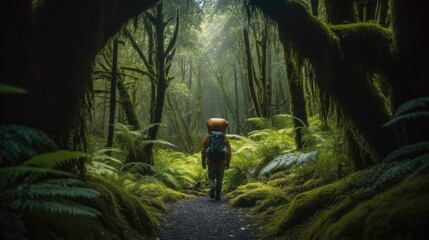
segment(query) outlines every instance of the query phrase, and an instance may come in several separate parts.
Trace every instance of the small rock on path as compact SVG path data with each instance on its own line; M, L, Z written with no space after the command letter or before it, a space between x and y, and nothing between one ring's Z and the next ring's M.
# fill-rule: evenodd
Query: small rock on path
M170 205L171 211L162 222L159 239L164 240L209 240L213 239L220 240L236 239L251 240L258 239L258 233L256 224L252 219L251 213L246 209L239 209L229 206L225 200L215 201L211 200L207 197L198 197L194 199L184 200Z

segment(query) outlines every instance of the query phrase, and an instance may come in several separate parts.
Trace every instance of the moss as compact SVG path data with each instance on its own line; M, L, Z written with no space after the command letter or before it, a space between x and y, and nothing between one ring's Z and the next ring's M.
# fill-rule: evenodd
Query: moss
M288 202L286 195L280 189L272 187L266 184L260 183L251 183L240 187L235 191L227 195L227 197L234 196L230 201L230 205L237 207L256 207L253 209L259 212L264 211L267 207L280 205L284 203Z
M284 208L282 212L276 213L276 222L272 222L271 226L268 231L270 235L280 235L284 234L286 230L289 230L303 223L307 219L309 219L315 215L318 211L322 210L339 201L341 195L348 193L353 187L354 182L362 175L362 173L358 173L349 176L339 181L313 189L299 194L292 200L287 208Z
M174 202L185 199L194 198L194 196L189 194L183 193L170 188L168 188L159 184L153 183L154 184L150 183L151 184L145 184L141 185L137 191L138 196L149 198L162 200L160 201L164 202Z
M330 30L334 32L336 36L340 39L340 43L343 51L345 60L352 66L363 66L368 70L375 72L380 71L387 75L390 75L391 65L388 64L393 62L392 48L393 42L393 35L391 30L382 27L376 24L366 23L355 23L351 24L347 24L330 26Z
M349 240L358 239L393 239L429 239L429 233L427 229L429 226L429 196L427 189L429 189L429 175L423 175L404 182L394 188L379 195L361 204L333 224L324 234L322 239L345 239Z
M356 206L361 199L359 195L364 193L358 190L357 192L347 195L339 200L334 204L329 206L328 208L316 213L311 222L309 222L307 231L301 232L299 233L306 239L317 239L320 237L320 233L326 230L330 225Z
M89 182L90 186L101 193L102 197L96 202L95 207L101 211L103 216L102 219L107 229L124 238L125 239L131 239L136 235L134 234L151 236L156 231L160 215L160 211L149 205L142 199L132 194L118 186L100 178L91 178Z
M101 212L102 216L96 219L91 218L75 217L57 214L35 213L29 213L25 218L32 239L65 239L69 240L86 239L143 239L146 237L153 236L158 227L160 215L165 209L162 208L162 203L147 198L142 198L132 194L120 187L101 178L92 177L88 179L88 186L96 190L101 193L101 197L94 201L87 204ZM150 203L157 202L158 206L150 204Z

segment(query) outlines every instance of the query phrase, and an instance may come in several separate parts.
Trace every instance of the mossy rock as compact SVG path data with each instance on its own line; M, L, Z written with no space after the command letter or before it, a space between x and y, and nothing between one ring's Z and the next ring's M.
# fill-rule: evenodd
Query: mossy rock
M302 224L307 220L314 217L317 213L338 202L352 190L354 181L364 173L355 173L339 181L328 184L299 194L291 201L287 207L275 213L275 221L270 222L268 232L271 235L276 236L285 234L285 232Z
M142 197L156 198L161 200L163 202L175 202L180 200L193 198L196 196L185 193L180 192L175 190L161 185L156 183L150 183L148 184L142 184L137 191L137 194Z
M238 189L236 193L239 192L237 195L230 200L230 205L237 207L253 207L258 204L259 205L257 209L259 212L266 208L266 206L274 206L283 204L288 202L286 195L279 189L262 183L252 183L243 186ZM234 195L233 193L230 195Z
M159 224L159 220L163 211L161 207L155 207L150 204L150 198L142 198L132 194L119 186L99 177L88 177L87 182L88 186L102 194L99 198L86 204L101 212L101 216L98 218L76 217L62 214L40 213L27 213L24 217L31 239L64 239L68 240L89 239L104 239L108 240L127 239L144 239L154 236Z
M333 224L330 228L328 228L321 239L342 239L346 240L387 239L391 240L418 239L429 239L429 233L427 230L429 227L429 191L429 175L418 176L405 181L397 186L361 204L355 208Z

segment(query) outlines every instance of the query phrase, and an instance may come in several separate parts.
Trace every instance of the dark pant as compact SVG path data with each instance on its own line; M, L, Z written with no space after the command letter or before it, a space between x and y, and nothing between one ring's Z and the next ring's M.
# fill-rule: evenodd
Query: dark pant
M221 191L222 187L222 182L224 174L225 167L223 163L218 163L214 162L216 163L209 163L208 166L208 174L209 180L208 180L210 188L211 189L215 189L216 194L216 198L220 198Z

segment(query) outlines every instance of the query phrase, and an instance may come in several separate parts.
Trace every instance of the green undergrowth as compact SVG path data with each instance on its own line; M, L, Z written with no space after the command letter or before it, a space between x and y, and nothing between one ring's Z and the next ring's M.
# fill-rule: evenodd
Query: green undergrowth
M90 218L79 218L60 215L42 213L32 213L28 215L26 223L36 239L129 239L152 239L157 232L161 219L168 210L166 203L194 197L191 195L185 194L166 187L161 187L157 184L143 184L139 186L140 190L133 193L115 183L100 177L90 176L86 180L89 187L99 192L102 196L95 201L87 203L102 214L98 219Z
M403 177L396 181L387 183L383 180L383 176L393 168L407 164L399 163L378 166L357 172L340 179L327 183L315 178L302 179L297 171L285 171L274 175L274 179L264 182L256 182L241 186L227 195L230 204L237 207L248 207L254 212L263 228L266 239L410 239L427 239L428 233L424 231L429 222L429 204L428 206L429 195L427 191L429 183L428 172L422 171L409 177ZM383 187L379 187L380 182L384 183Z

